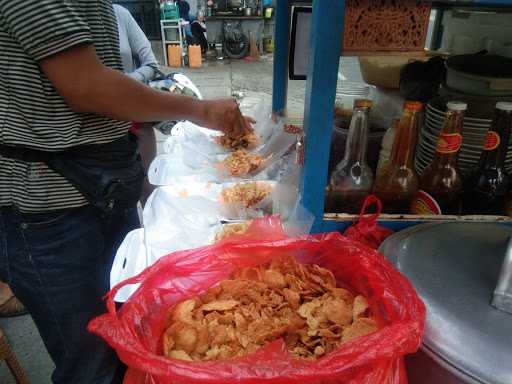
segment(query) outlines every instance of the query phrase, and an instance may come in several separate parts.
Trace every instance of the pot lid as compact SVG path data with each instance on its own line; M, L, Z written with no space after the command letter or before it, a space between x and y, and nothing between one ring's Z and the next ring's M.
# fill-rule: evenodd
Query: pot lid
M491 78L512 78L512 59L504 56L483 54L468 54L464 55L458 55L448 58L446 62L446 66L451 69L473 75Z
M512 227L497 224L481 223L458 223L426 224L413 227L389 237L382 245L380 250L402 273L408 277L427 307L427 319L423 343L425 348L453 367L461 376L470 377L478 382L492 384L512 384L512 315L498 310L490 305L507 248L508 241L512 235Z

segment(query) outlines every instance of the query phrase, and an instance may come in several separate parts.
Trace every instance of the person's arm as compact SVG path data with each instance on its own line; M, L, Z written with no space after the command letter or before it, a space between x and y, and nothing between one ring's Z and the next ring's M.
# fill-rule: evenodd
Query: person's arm
M126 35L133 54L140 67L135 70L127 74L134 79L143 83L147 83L158 76L158 64L155 56L151 48L151 44L144 33L139 26L128 10L119 6L118 14L120 23L126 32Z
M119 120L145 122L176 120L189 120L201 126L229 133L237 137L243 135L249 128L248 124L241 114L237 104L234 100L219 100L203 101L188 97L161 91L157 91L132 79L118 71L108 68L100 62L92 45L86 45L73 48L44 59L40 63L41 68L55 88L73 110L79 113L90 113L104 115Z

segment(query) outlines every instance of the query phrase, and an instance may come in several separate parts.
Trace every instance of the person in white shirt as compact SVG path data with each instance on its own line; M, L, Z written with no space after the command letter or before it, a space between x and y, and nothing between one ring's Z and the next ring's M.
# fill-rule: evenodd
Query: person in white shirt
M136 21L128 10L120 5L113 4L118 26L120 52L125 73L134 79L143 83L147 84L159 76L160 72L157 60L152 50L151 44L146 36ZM139 149L143 164L147 172L151 163L156 156L156 138L152 123L145 123L141 124L135 124L130 131L137 136ZM141 199L143 205L145 202L154 189L146 178L143 187L143 193Z

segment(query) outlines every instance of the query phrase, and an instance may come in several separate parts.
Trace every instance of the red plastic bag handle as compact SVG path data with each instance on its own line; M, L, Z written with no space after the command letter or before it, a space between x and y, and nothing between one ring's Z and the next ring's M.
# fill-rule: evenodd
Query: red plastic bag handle
M377 196L373 195L369 195L365 200L360 213L359 217L359 221L374 222L376 221L381 214L382 210L382 204L380 200ZM377 212L367 217L365 217L366 210L374 203L377 205Z
M128 285L136 284L141 282L145 277L146 273L144 271L139 274L123 281L119 283L115 286L105 295L107 310L111 316L117 317L117 313L115 304L114 300L119 290Z

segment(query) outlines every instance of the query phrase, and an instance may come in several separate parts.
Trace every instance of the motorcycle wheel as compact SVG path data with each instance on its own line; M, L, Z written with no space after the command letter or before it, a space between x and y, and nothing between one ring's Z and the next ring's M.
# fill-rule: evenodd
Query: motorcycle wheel
M249 50L249 43L248 39L246 35L242 34L240 40L235 41L231 40L227 41L224 41L223 46L224 51L227 57L234 59L240 59L246 56Z

